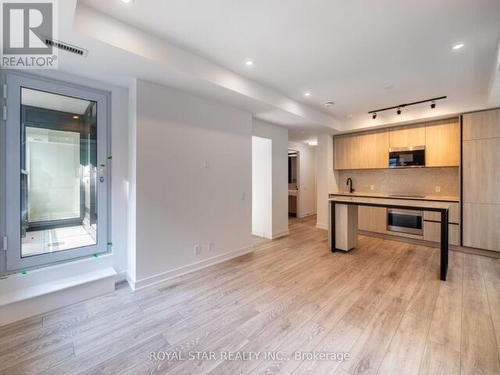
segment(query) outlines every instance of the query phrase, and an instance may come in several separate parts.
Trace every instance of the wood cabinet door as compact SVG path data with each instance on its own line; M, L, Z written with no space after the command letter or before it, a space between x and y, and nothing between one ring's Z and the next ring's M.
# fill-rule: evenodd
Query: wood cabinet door
M340 136L334 137L334 169L359 169L360 167L361 150L360 143L360 135L346 135L344 136Z
M426 167L438 167L459 166L460 162L460 129L458 119L456 121L433 125L430 125L425 128L426 134L425 147L426 145Z
M500 205L492 204L483 204L463 203L463 245L469 247L496 251L500 251Z
M426 139L426 133L425 125L418 125L420 126L408 127L404 127L392 129L389 132L389 139L390 147L405 147L418 146L425 145Z
M449 208L449 223L453 223L457 224L460 223L460 208L459 203L450 203ZM424 211L424 220L439 221L441 220L441 214L440 212L430 211Z
M440 242L441 234L441 225L440 223L424 221L424 240L432 242ZM460 226L453 224L449 224L449 234L448 236L449 240L449 244L452 245L459 246L460 242Z
M488 111L485 111L467 114L463 115L463 140L470 140L500 137L500 110L492 110Z
M334 169L347 169L347 159L346 161L347 152L346 143L347 145L346 136L336 136L338 137L334 137Z
M388 168L389 144L389 131L375 131L377 132L372 132L360 134L358 141L360 151L359 162L359 168L362 169Z
M481 203L500 204L500 138L485 139L466 141L463 142L463 201L467 203Z
M361 230L379 233L386 233L387 227L387 212L385 207L381 207L358 206L358 228Z

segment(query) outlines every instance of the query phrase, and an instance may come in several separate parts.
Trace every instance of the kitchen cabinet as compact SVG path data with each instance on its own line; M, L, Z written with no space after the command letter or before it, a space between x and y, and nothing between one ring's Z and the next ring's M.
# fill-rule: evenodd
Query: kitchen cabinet
M463 170L462 181L463 215L462 221L463 229L463 246L496 251L500 251L500 163L500 110L491 110L463 115Z
M359 169L361 165L360 162L361 151L360 146L360 135L347 135L343 136L338 136L334 138L334 169Z
M443 167L460 166L460 128L458 119L450 121L450 120L435 124L430 125L425 127L426 164L426 167Z
M485 204L463 203L463 246L469 247L496 251L500 251L500 205L490 204Z
M432 222L424 221L424 240L432 242L440 242L440 238L441 224L436 222ZM455 224L449 224L448 228L448 232L449 244L452 245L459 246L460 242L460 226Z
M345 169L377 169L388 168L389 147L395 147L426 146L426 167L458 167L460 163L460 125L456 118L431 123L365 132L336 136L334 138L334 169L338 170Z
M499 138L477 139L463 142L463 201L469 203L483 203L500 204L500 136ZM497 126L500 127L500 122Z
M387 227L387 213L386 208L382 207L358 206L358 229L361 230L379 233L386 233Z
M359 168L362 169L388 168L389 131L377 131L375 132L361 133L358 137L358 143L360 152L359 159Z
M389 134L389 147L393 148L396 147L405 147L418 146L425 145L426 141L426 129L425 125L417 125L419 126L401 127L390 129Z
M491 138L500 138L500 110L490 110L488 111L482 111L463 115L463 141Z
M388 165L388 150L389 146L388 135L388 131L375 131L334 137L334 169L363 169L386 168Z
M459 203L450 203L449 208L449 222L452 223L459 224L460 222L460 208ZM436 221L440 221L441 219L441 214L437 212L428 211L424 211L424 220Z

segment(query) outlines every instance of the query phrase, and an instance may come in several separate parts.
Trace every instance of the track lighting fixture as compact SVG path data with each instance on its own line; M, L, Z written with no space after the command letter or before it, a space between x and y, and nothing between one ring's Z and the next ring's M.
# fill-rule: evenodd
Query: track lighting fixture
M397 109L397 115L401 115L402 111L402 108L419 104L427 103L431 103L430 105L431 109L437 108L436 107L436 101L440 100L445 99L448 97L446 96L442 96L440 97L432 98L414 102L402 104L390 107L383 108L370 111L368 113L372 115L372 119L376 119L378 111L379 112L381 112L389 110Z

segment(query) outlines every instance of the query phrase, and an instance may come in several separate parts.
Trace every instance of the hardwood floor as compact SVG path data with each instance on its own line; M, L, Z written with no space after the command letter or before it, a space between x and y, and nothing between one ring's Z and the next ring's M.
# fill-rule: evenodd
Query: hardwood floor
M125 285L113 293L0 328L0 374L205 374L500 374L500 260L455 252L451 252L448 282L439 282L438 249L368 237L360 236L358 248L348 253L329 253L326 232L314 228L315 217L304 220L292 219L289 237L259 243L254 253L132 293ZM308 357L321 352L350 355L347 361L312 360ZM177 353L194 355L202 351L215 357L186 360L172 357ZM150 361L151 351L160 351L171 355L170 359ZM222 360L221 356L238 354L250 356L244 360ZM264 353L277 353L275 358L264 358Z

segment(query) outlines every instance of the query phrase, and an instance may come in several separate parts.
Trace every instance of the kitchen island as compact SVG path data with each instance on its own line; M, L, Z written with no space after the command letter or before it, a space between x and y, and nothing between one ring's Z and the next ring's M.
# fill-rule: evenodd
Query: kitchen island
M338 250L348 251L357 246L357 212L358 206L369 206L376 207L395 208L407 210L422 210L440 213L440 278L444 281L446 280L448 264L448 253L449 249L448 242L449 203L440 201L415 200L410 202L402 199L391 199L379 197L343 196L340 195L329 198L330 209L329 210L329 246L331 251L334 252Z

